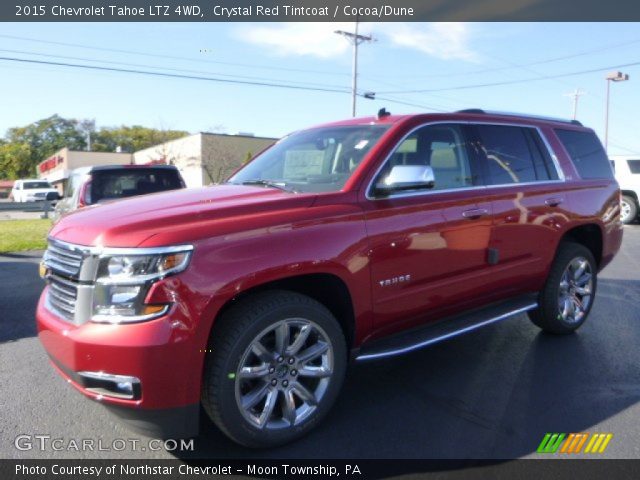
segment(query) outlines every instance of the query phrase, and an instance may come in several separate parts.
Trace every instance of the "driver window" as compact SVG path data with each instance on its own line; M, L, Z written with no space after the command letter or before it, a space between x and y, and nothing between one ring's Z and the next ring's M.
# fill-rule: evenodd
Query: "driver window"
M470 187L478 183L478 175L473 173L471 166L469 153L461 126L453 124L442 124L422 127L414 132L400 143L383 168L375 183L382 182L395 165L412 165L431 166L435 179L434 187L429 191Z

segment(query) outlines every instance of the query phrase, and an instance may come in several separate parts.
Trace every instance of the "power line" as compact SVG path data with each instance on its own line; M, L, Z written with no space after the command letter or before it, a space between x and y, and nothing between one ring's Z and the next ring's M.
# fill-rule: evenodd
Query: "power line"
M596 49L586 50L561 56L549 58L528 63L520 64L512 63L508 66L488 68L463 72L432 74L428 75L411 77L415 79L438 78L446 77L449 78L453 76L464 76L488 73L498 72L515 68L523 68L551 63L605 51L624 46L640 43L640 39L636 39L634 40L607 45Z
M125 69L93 65L74 64L68 63L10 57L0 57L0 60L14 62L54 66L75 68L91 70L106 71L125 73L146 75L162 77L208 81L223 83L271 87L301 90L340 93L349 93L349 90L343 89L305 86L259 81L238 80L221 78L179 74L175 73L158 72L130 69Z
M319 70L300 69L285 67L280 67L269 65L262 65L228 62L205 59L200 59L160 54L155 54L147 52L102 47L39 39L4 34L0 34L0 38L5 38L24 41L53 45L85 49L108 52L168 59L200 63L206 63L255 69L261 69L285 71L289 72L308 73L324 75L332 75L347 76L342 72L330 72Z
M495 82L479 84L464 85L449 87L430 89L423 89L396 91L379 92L382 94L397 94L420 93L424 93L468 89L515 84L544 80L560 78L590 73L595 73L603 71L640 65L640 61L631 63L597 68L561 74L543 76L524 79Z
M6 57L0 57L0 61L7 61L40 65L54 66L123 73L147 75L153 76L173 78L209 81L224 83L294 89L299 90L315 91L335 93L350 93L348 89L316 87L310 87L295 85L274 83L270 82L259 82L208 77L148 71L129 69L124 69L93 65L85 65L29 59ZM443 112L450 111L427 105L409 102L388 97L377 97L378 100L386 101L392 103L422 108L435 111ZM364 95L358 92L358 96L364 96Z
M331 85L309 82L303 82L269 78L238 75L234 75L208 71L183 69L179 69L161 66L136 64L121 62L94 59L83 57L56 55L22 50L0 49L0 52L10 53L68 60L84 61L102 64L118 65L142 68L147 68L173 71L183 73L191 73L211 75L216 75L222 77L227 77L237 79L244 79L275 82L287 82L287 84L297 84L307 86L317 86L335 88L343 88L338 85Z

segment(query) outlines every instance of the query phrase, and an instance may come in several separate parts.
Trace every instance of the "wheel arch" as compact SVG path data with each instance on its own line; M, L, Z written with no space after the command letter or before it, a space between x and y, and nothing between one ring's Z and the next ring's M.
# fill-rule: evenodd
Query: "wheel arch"
M275 279L252 286L228 299L218 310L211 328L211 332L215 331L217 320L232 306L256 294L271 290L286 290L302 294L314 299L328 308L340 325L346 338L348 349L353 346L356 336L356 321L352 295L346 283L338 275L331 273L309 273Z
M638 197L637 193L633 190L623 189L621 189L621 195L630 197L634 199L636 203L637 206L638 204Z
M601 264L603 255L603 232L601 226L595 223L590 223L588 224L580 225L567 230L563 235L558 246L565 241L571 241L582 245L589 249L593 255L599 268Z

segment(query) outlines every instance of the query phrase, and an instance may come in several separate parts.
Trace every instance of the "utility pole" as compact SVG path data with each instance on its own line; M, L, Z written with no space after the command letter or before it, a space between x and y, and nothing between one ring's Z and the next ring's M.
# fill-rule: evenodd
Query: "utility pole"
M374 41L373 36L360 35L358 32L359 21L355 21L355 32L348 32L340 30L333 32L344 37L353 45L352 83L352 116L355 117L356 115L357 88L358 62L358 48L361 43Z
M586 92L578 88L573 92L563 95L567 97L572 97L573 101L573 115L572 117L575 121L577 118L577 112L579 97L586 94Z

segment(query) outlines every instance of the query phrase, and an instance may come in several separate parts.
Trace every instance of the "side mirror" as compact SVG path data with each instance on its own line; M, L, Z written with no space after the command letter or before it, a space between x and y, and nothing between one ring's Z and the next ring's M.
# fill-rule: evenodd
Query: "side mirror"
M393 167L389 175L376 185L376 191L381 194L387 195L397 191L424 189L432 189L435 185L435 178L433 170L431 166L398 165Z
M48 192L46 195L46 201L55 201L60 199L61 197L59 193L57 192Z

